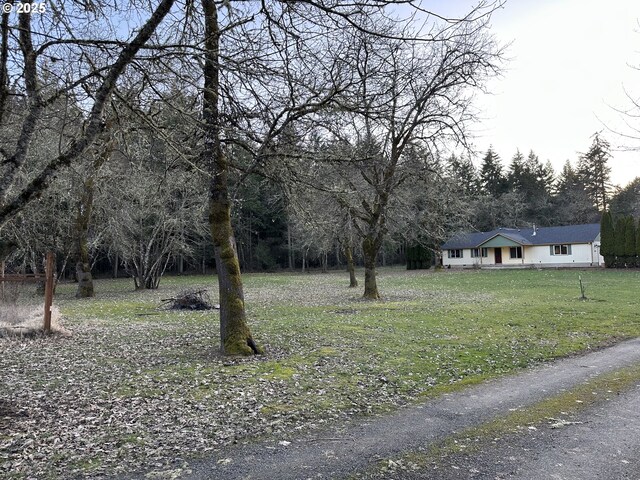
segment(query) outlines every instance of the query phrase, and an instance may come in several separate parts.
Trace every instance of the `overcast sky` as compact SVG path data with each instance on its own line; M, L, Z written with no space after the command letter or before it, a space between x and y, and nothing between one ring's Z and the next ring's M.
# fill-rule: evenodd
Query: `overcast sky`
M493 34L503 43L513 42L506 53L510 59L502 77L491 82L489 88L493 94L478 98L478 104L483 110L485 119L476 129L476 148L484 153L491 144L507 165L518 148L525 156L532 148L543 162L551 161L556 171L560 171L566 159L575 164L580 152L586 152L591 143L591 135L600 130L613 147L621 145L621 138L608 131L623 129L619 115L611 107L623 108L630 106L624 95L624 88L640 97L640 72L630 68L630 64L640 65L640 0L508 0L503 8L496 12L492 18ZM613 183L623 186L640 174L640 153L615 152L610 162ZM451 2L433 2L443 8L467 9L476 3L469 0L455 0Z

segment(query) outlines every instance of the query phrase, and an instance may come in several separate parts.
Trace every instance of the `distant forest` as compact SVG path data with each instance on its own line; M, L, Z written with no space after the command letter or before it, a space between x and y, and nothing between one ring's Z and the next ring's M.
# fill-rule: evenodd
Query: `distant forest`
M113 143L93 151L93 162L56 181L46 194L5 226L3 235L18 246L7 262L13 270L40 271L43 251L55 250L62 276L73 279L75 266L71 260L77 248L77 229L87 228L87 253L95 276L131 276L143 282L145 273L157 282L162 273L210 273L216 268L207 223L205 178L172 161L159 140L148 136L144 142L128 138L127 149L118 153ZM640 217L640 177L621 189L610 184L610 145L597 133L588 151L573 164L568 161L559 173L547 162L543 164L532 150L526 156L518 150L507 164L491 148L477 161L452 155L445 159L428 155L428 174L406 182L392 210L386 238L378 256L378 265L404 264L417 246L434 249L451 234L464 230L486 231L499 227L549 226L599 222L603 210L608 208L614 217ZM363 262L362 250L348 219L341 213L340 195L326 191L328 169L319 167L303 181L291 183L286 172L237 173L232 179L234 202L231 214L242 271L270 271L282 269L325 269L346 267L345 241L351 241L351 255L356 265ZM328 144L315 147L325 152L345 146ZM107 155L121 159L105 165L102 159ZM88 212L92 217L85 227L82 222Z
M37 17L4 15L0 53L0 258L6 271L42 272L44 252L55 251L58 271L63 278L79 280L78 297L92 297L92 275L132 278L136 289L157 289L163 273L219 273L223 315L244 326L244 303L240 271L348 268L355 287L354 265L364 266L365 298L376 299L375 266L406 263L411 268L425 268L439 245L455 232L510 227L546 226L598 222L604 210L613 217L639 217L639 179L619 191L610 183L610 146L600 133L585 141L585 152L557 172L533 152L513 152L512 159L500 159L493 149L473 158L469 129L478 122L473 96L501 72L506 62L505 49L491 34L490 14L502 5L483 1L458 20L427 14L428 27L398 19L389 8L397 2L232 2L203 2L210 10L206 16L179 1L163 0L157 4L99 5L98 14L71 1L62 12L47 11ZM427 11L405 4L421 17Z

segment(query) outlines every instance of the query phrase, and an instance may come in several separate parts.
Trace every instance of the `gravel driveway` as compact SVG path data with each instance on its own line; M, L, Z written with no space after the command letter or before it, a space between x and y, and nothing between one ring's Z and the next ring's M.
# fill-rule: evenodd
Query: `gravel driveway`
M525 433L490 445L472 455L454 455L438 467L396 478L418 479L425 478L436 480L467 478L476 479L502 479L515 478L525 480L543 479L586 480L601 479L605 480L640 479L640 385L623 394L572 417L572 423L565 428L529 430Z
M532 428L519 435L481 445L473 454L453 454L438 466L399 470L379 468L383 464L398 465L391 460L409 452L421 451L458 433L528 407L599 377L640 363L640 338L579 357L568 358L521 374L492 381L387 415L346 423L323 432L305 436L290 435L264 442L242 444L220 451L213 457L194 462L181 471L153 473L154 477L177 476L190 479L265 479L410 478L475 478L640 479L639 455L640 451L640 386L581 411L579 420L568 421L564 428L552 431Z

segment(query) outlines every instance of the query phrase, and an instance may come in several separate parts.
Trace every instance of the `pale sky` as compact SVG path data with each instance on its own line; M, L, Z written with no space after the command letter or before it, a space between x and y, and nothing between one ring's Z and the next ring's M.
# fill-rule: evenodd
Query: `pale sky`
M640 65L640 0L507 0L505 6L493 14L492 23L494 36L503 43L513 42L506 54L512 60L506 63L503 77L491 81L489 88L493 95L479 96L477 105L483 110L484 120L475 128L477 149L484 153L491 144L505 164L509 163L518 148L525 156L532 148L543 163L549 159L558 173L567 159L575 165L579 152L586 152L591 143L591 136L598 131L616 148L623 140L608 130L623 130L621 115L611 109L630 107L624 93L625 88L640 98L640 72L630 68L631 64ZM640 152L614 152L610 162L613 183L623 186L640 174ZM475 3L470 0L455 0L451 3L435 2L432 7L467 9ZM640 117L635 120L640 130ZM640 148L640 139L634 144Z

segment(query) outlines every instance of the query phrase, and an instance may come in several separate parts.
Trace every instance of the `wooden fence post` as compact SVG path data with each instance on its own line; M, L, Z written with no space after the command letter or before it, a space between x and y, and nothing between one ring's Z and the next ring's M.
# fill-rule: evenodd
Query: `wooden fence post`
M45 289L44 322L44 333L50 333L51 329L51 310L53 299L54 275L54 256L53 252L47 252L45 272L46 274Z

